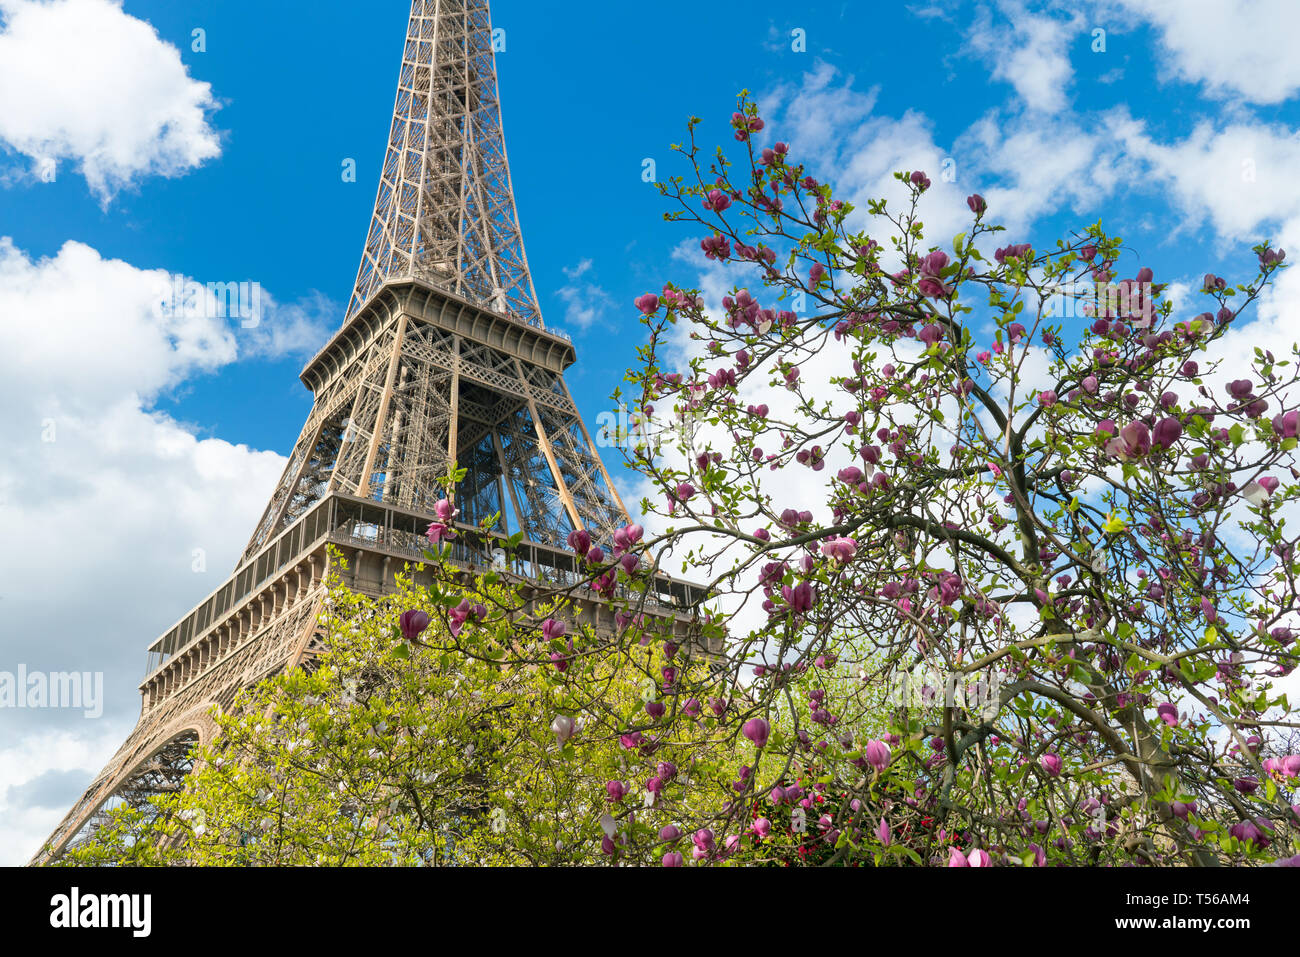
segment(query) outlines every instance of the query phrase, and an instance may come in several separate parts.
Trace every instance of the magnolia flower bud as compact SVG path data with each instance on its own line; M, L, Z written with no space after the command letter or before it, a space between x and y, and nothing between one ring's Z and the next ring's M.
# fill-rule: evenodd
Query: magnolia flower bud
M558 743L562 745L571 738L574 732L575 728L573 719L567 716L561 715L555 718L551 723L550 728L555 735Z
M880 740L870 740L864 750L864 755L868 763L877 771L881 771L889 764L891 753L889 746Z
M1179 713L1177 707L1171 703L1166 702L1161 704L1157 707L1157 714L1159 718L1171 727L1176 727L1179 722Z
M411 640L416 638L429 627L430 619L428 614L419 610L408 610L401 615L399 622L401 632L404 638Z
M1157 423L1152 433L1152 439L1156 445L1166 449L1170 448L1184 432L1181 423L1176 417L1168 417Z
M764 718L752 718L743 725L743 734L758 748L763 748L766 744L770 734L770 725Z
M577 555L585 557L589 552L591 545L591 536L586 530L580 529L574 531L569 534L567 541L569 545Z

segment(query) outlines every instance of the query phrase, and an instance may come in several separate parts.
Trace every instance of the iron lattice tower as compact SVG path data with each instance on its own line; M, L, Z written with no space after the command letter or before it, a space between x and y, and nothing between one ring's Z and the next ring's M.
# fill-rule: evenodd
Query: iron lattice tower
M506 569L537 589L579 584L576 566L562 545L570 530L583 527L604 543L628 517L562 377L576 355L568 338L544 327L524 252L503 140L488 0L413 0L390 132L375 206L344 325L300 373L315 402L277 486L234 572L221 586L150 647L140 717L135 729L48 840L36 862L50 860L94 833L107 809L124 801L142 807L151 796L181 786L195 744L208 742L214 730L211 708L228 708L238 691L311 655L316 648L331 543L347 555L346 583L361 593L383 594L408 562L419 562L442 479L456 463L468 473L456 492L462 530L453 559L468 568L503 561L499 537L473 534L473 525L499 511L504 535L522 531L525 543L506 560ZM658 577L650 608L683 618L690 586ZM581 587L576 602L584 617L605 628L614 615Z

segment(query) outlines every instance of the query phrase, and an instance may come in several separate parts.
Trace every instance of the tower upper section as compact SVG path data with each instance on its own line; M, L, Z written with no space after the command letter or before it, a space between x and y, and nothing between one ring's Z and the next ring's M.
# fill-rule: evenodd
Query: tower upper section
M389 280L413 278L441 287L472 303L527 325L542 326L541 314L527 264L510 177L500 113L493 34L487 0L412 0L394 112L376 201L346 322Z

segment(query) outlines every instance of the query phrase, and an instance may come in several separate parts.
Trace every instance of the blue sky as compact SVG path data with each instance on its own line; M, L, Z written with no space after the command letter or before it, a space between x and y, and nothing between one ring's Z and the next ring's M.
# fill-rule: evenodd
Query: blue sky
M67 712L0 713L0 863L25 859L132 726L146 644L220 583L235 561L311 406L296 373L341 321L375 194L408 9L405 0L281 2L144 0L0 0L0 513L0 523L26 547L0 553L0 666L105 672L104 716L95 722ZM634 4L497 2L492 17L507 39L497 59L506 136L525 243L546 322L574 335L579 357L567 380L590 424L606 409L642 335L631 300L671 279L719 294L726 279L693 255L697 233L661 219L667 205L641 175L648 158L662 177L685 171L669 149L697 113L704 146L731 142L726 122L743 87L763 103L769 133L858 201L890 191L892 170L924 168L936 182L922 210L937 242L966 227L965 195L979 190L1011 240L1042 244L1096 219L1129 240L1133 269L1146 264L1181 297L1206 270L1243 277L1253 265L1248 245L1268 235L1300 251L1300 65L1288 44L1300 31L1300 5L1282 0L1102 0L1083 13L1059 2L862 3ZM260 330L162 325L146 308L157 271L208 281L257 281L275 302ZM1264 303L1239 346L1292 333L1300 315L1300 283L1286 279ZM342 179L344 160L356 160L357 182ZM192 50L193 30L204 30L206 52Z

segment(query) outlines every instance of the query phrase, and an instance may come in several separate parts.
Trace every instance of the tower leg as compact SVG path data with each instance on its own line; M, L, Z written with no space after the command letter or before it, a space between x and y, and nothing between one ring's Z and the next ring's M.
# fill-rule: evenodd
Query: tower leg
M213 709L228 710L238 692L287 667L293 667L315 650L312 646L318 634L317 621L325 594L325 584L316 582L306 596L264 626L202 674L191 680L182 691L143 713L134 730L53 833L44 848L33 858L32 864L49 863L77 844L92 839L110 809L123 803L143 808L151 796L178 790L190 766L192 748L210 743L216 731Z

